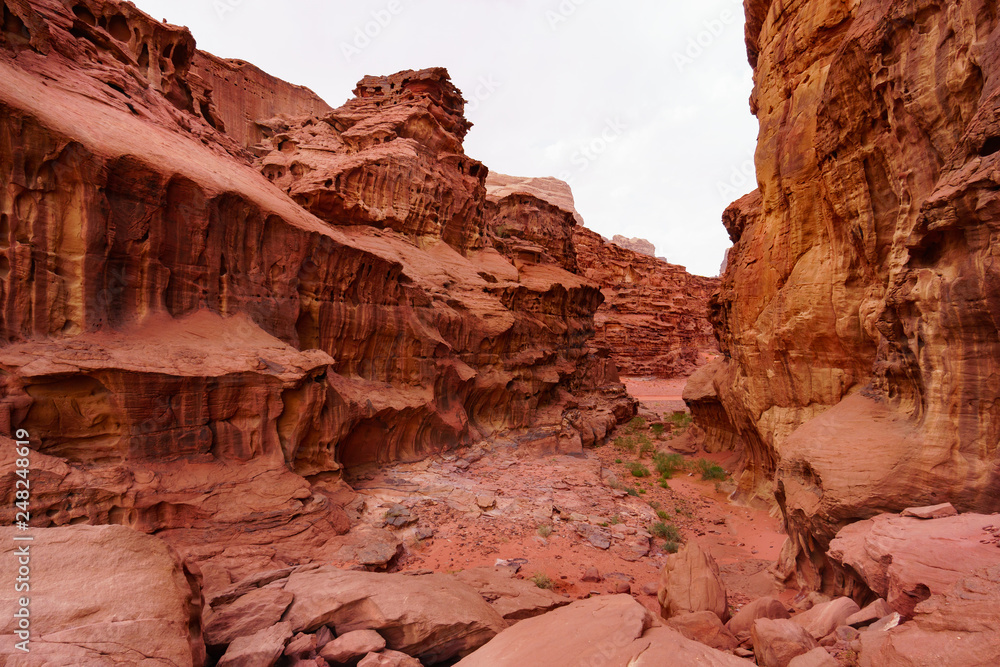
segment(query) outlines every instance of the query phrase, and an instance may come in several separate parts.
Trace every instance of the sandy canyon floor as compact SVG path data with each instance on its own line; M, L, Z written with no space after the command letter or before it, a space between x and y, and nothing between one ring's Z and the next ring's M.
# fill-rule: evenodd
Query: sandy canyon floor
M650 453L613 443L620 433L627 440L646 437L659 452L690 449L690 435L684 427L659 437L647 427L636 429L625 426L602 447L586 450L582 456L522 457L512 442L497 440L483 443L459 456L446 456L411 464L401 464L361 472L352 482L361 497L354 503L360 522L376 534L384 527L405 545L403 552L390 566L392 570L449 572L507 563L519 570L517 576L543 585L574 599L597 594L629 592L651 610L658 611L656 584L668 553L662 529L676 527L684 540L697 539L719 563L734 609L758 597L779 593L768 569L774 562L785 538L778 519L759 509L735 506L727 500L728 481L704 481L695 464L701 457L730 471L733 462L724 455L685 455L684 466L662 486ZM643 414L669 416L684 408L680 396L685 380L626 379L630 392L643 403ZM648 477L633 477L630 464L639 462L653 473ZM589 568L597 568L601 578L585 577ZM789 600L794 592L780 593Z

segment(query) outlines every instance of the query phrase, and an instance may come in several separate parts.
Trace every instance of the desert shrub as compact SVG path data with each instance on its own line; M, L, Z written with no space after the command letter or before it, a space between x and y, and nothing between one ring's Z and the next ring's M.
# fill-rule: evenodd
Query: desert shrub
M658 473L666 479L670 478L679 470L683 468L684 464L684 458L679 454L669 454L661 452L654 455L653 460L653 464Z
M680 547L679 543L671 541L666 541L662 546L664 551L669 554L674 554L678 552Z
M550 577L543 573L536 573L531 577L531 581L540 589L550 590L554 588L554 583Z
M720 466L705 459L699 459L696 463L696 468L701 474L701 479L706 481L713 480L722 480L726 479L727 475L726 471Z
M625 490L629 496L637 497L639 496L639 492L633 487L626 487Z
M538 535L544 538L548 538L553 532L552 526L548 525L540 525L537 529Z
M679 411L674 413L670 416L670 420L680 431L692 425L693 421L692 415L686 412Z
M630 421L628 425L630 431L634 433L635 432L645 429L647 425L647 423L645 419L641 417L637 416Z
M680 532L677 527L671 524L666 524L661 521L653 524L650 528L650 533L655 537L669 541L677 542L681 542L682 538Z
M628 467L630 472L632 476L638 478L642 478L651 476L649 469L644 465L638 462L632 462Z
M669 519L670 518L670 514L665 511L661 510L656 510L656 513L659 518L664 521Z

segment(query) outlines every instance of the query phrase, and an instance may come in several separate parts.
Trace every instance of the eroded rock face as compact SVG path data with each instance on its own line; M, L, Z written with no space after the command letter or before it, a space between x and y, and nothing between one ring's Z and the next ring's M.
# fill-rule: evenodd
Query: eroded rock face
M633 247L630 241L643 241L618 236L610 242L584 226L583 218L575 208L573 195L568 184L553 178L520 178L492 173L486 178L488 226L494 235L493 245L519 266L540 263L556 263L600 285L604 300L595 317L596 335L593 342L598 349L607 350L622 375L671 377L687 375L718 351L704 305L718 285L718 279L689 275L684 268L653 257L655 248L650 244Z
M4 616L0 630L0 663L22 665L55 664L102 665L136 664L142 661L186 667L202 667L206 656L201 634L202 599L196 575L188 570L166 542L122 526L76 526L61 528L37 529L25 532L5 527L0 529L2 561L0 571L12 584L0 594L0 610ZM21 596L29 596L29 652L20 651L14 646L25 638L16 636ZM13 583L18 575L19 548L29 547L29 591L15 592ZM33 541L15 542L14 537L32 536Z
M982 3L899 2L892 0L825 1L787 5L764 0L747 0L747 44L757 83L750 104L761 124L756 164L760 191L735 203L723 218L735 245L711 313L726 360L713 380L717 398L748 459L740 490L746 494L771 483L788 521L790 540L785 566L807 586L837 588L837 576L822 556L830 540L845 523L887 511L951 501L960 511L1000 509L997 450L1000 385L995 382L1000 346L999 274L992 259L1000 202L997 196L997 14Z
M187 30L155 21L125 2L4 2L0 54L0 299L0 427L31 432L38 524L121 523L161 536L199 563L218 588L253 572L306 562L348 529L343 470L395 460L414 460L500 434L517 432L546 450L577 452L635 413L610 359L589 345L602 292L575 270L556 238L573 236L567 225L542 239L545 260L522 266L496 251L486 230L486 168L463 153L464 102L442 69L365 78L348 104L333 111L309 91L273 79L249 65L201 54ZM508 215L525 217L514 202Z

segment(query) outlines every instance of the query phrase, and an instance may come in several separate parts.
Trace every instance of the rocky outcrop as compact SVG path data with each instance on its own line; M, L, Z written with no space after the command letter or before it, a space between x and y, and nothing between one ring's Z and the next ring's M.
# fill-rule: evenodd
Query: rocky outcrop
M540 617L523 621L501 633L483 647L458 663L462 667L499 667L535 664L599 665L640 667L670 663L726 667L744 665L744 661L686 638L681 633L663 626L658 619L629 595L591 597Z
M997 454L1000 386L993 380L1000 355L999 274L990 257L997 233L998 79L996 12L983 4L883 0L786 4L747 0L747 43L756 83L750 106L761 123L756 162L760 190L733 205L723 218L734 244L711 314L725 359L711 383L726 420L721 435L737 434L746 459L740 486L744 496L771 487L785 515L790 536L781 567L803 585L835 591L840 576L823 556L831 539L846 523L911 506L952 501L961 511L1000 509L1000 468Z
M864 594L883 597L892 613L885 621L875 623L861 633L861 664L867 666L891 664L930 665L991 665L1000 650L1000 515L965 514L958 516L928 520L885 514L869 520L855 523L842 529L830 545L830 557L844 567L858 597Z
M79 526L25 531L0 527L0 572L12 583L0 593L0 638L0 663L14 665L66 664L87 665L161 664L182 667L202 667L206 657L201 635L202 598L196 573L187 569L170 547L160 539L121 526ZM15 590L16 580L25 585Z
M704 305L718 284L717 280L688 274L683 267L672 265L652 256L656 249L651 244L638 250L620 236L611 242L583 226L583 218L576 209L569 185L554 178L518 178L492 173L487 177L488 225L495 236L494 245L517 264L544 262L556 263L600 285L605 300L595 316L596 335L593 344L598 348L609 352L620 373L627 376L683 376L702 365L717 349Z
M275 80L249 65L201 54L187 30L155 21L125 2L4 1L0 67L0 305L0 427L30 432L33 474L33 526L115 522L158 534L203 568L216 587L253 572L298 564L337 549L336 536L348 530L346 471L387 461L415 460L504 433L540 450L572 452L599 440L635 411L608 357L590 347L601 291L564 261L562 245L540 238L549 260L519 265L496 250L486 229L486 168L463 153L464 101L442 69L365 78L348 104L333 111L309 91ZM13 468L5 465L1 488L12 489ZM12 519L9 491L0 517ZM507 214L524 217L512 203Z
M656 249L654 245L646 239L640 238L630 238L620 235L615 235L611 240L612 243L620 247L638 254L646 255L652 257L656 257Z

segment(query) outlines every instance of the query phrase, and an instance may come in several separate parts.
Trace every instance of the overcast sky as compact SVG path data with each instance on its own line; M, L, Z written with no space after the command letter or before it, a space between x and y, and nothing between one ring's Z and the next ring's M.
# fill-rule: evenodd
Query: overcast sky
M365 74L387 75L401 70L445 66L468 100L467 115L475 125L466 140L466 152L495 171L520 176L556 176L569 181L587 226L608 237L618 234L645 237L657 245L657 254L700 275L716 275L729 241L720 220L723 209L732 201L755 188L752 161L758 126L747 107L752 81L743 40L742 0L625 0L285 0L134 0L137 6L158 19L190 27L200 48L222 57L244 59L281 78L311 88L335 108L351 97L355 83Z

